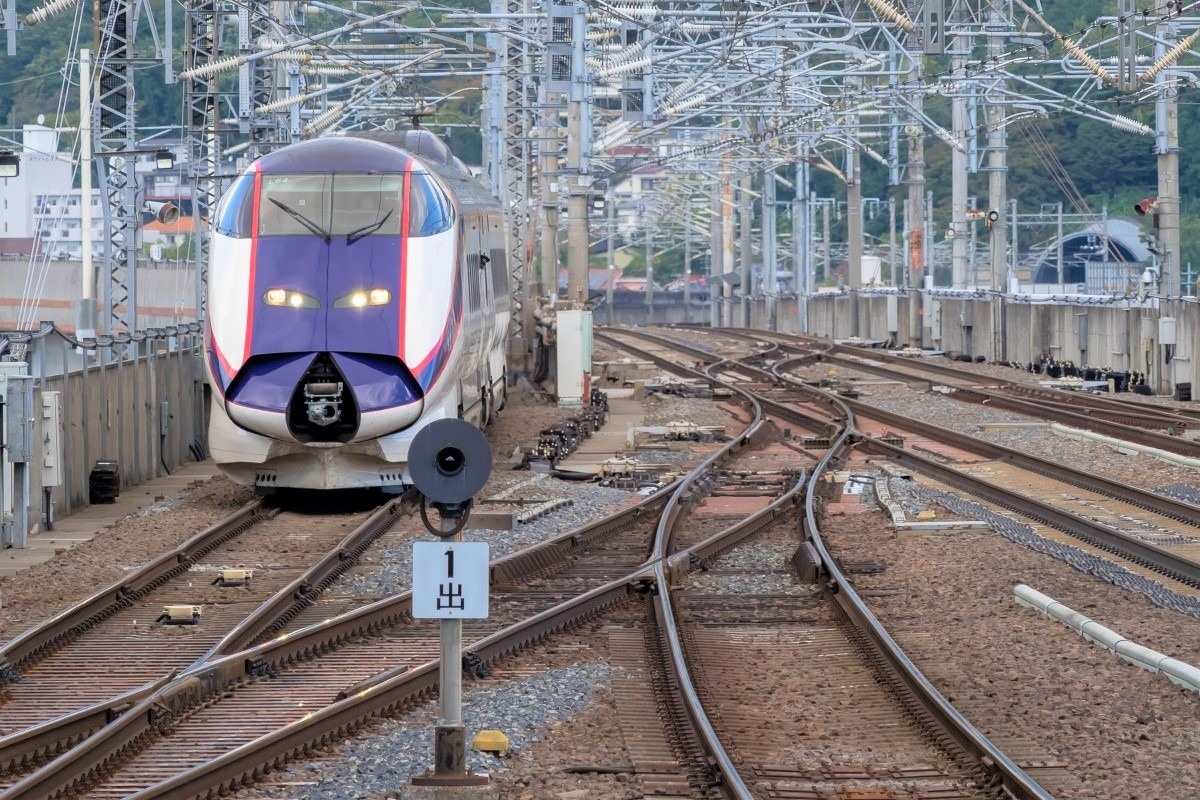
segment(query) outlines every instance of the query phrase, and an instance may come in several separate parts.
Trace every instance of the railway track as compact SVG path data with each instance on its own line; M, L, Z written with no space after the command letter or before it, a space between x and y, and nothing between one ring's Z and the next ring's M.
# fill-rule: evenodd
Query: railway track
M795 355L802 359L818 360L889 379L905 381L929 381L931 374L954 389L950 396L961 401L982 404L1083 429L1101 432L1106 430L1122 439L1190 457L1200 457L1200 443L1180 436L1200 426L1196 417L1159 406L1112 399L1086 392L1071 392L994 379L941 364L889 355L885 352L815 341L802 343L769 337L768 341L778 344L781 352ZM722 331L732 336L752 338L735 331ZM982 387L997 384L999 391Z
M1162 546L1093 520L1063 511L1061 504L1020 496L989 480L916 453L882 439L867 436L856 445L861 451L883 456L951 486L1060 531L1095 548L1121 558L1190 587L1200 588L1200 562L1180 550L1193 545L1188 541ZM1195 525L1200 524L1200 507L1106 478L936 426L920 423L922 435L987 459L1010 463L1030 472L1111 497L1168 519ZM908 418L841 396L835 400L858 418L875 420L895 429L913 425ZM791 380L786 373L797 360L784 358L772 364L771 372L742 362L737 369L763 382ZM812 423L787 404L760 395L763 404L784 419ZM703 358L704 352L672 341L670 345L694 358ZM643 340L657 338L644 332L622 331L629 336ZM664 369L672 362L663 359Z
M1050 798L1043 788L968 723L917 670L866 607L822 543L814 509L819 476L846 456L853 430L853 413L836 399L825 397L834 409L828 416L842 427L831 438L830 446L808 482L800 482L763 510L747 519L738 539L769 526L804 491L804 529L807 539L796 551L793 561L799 573L818 572L835 587L831 597L901 688L897 689L912 705L924 728L978 771L983 783L1016 798ZM672 675L659 715L675 720L677 731L672 737L685 762L695 765L702 779L691 783L694 795L748 799L755 796L715 729L693 684L671 592L664 589L687 572L731 546L729 539L715 537L671 557L672 541L680 517L668 506L660 521L654 563L660 589L655 599L654 622L661 639L654 648ZM747 395L760 425L764 406L774 415L808 425L824 424L782 404L763 401L760 397ZM698 378L704 375L680 366L677 360L652 355L604 333L597 337L622 346L674 373ZM696 500L689 490L702 472L686 479L675 497ZM768 795L820 798L812 793ZM720 364L707 367L710 375ZM746 395L733 383L726 385ZM638 339L651 338L639 332Z
M303 515L277 512L255 501L114 584L17 637L3 649L14 667L4 688L0 719L5 734L0 740L0 764L11 778L43 759L84 738L194 664L240 650L259 637L270 636L309 605L402 515L397 499L367 514ZM156 623L165 606L200 607L198 625L172 625ZM229 585L222 578L239 578Z

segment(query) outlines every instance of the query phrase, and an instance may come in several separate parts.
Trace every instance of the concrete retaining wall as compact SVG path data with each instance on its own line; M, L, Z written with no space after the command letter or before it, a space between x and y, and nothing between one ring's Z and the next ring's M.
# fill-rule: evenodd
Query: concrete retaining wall
M205 405L201 341L198 333L158 338L127 346L129 358L107 364L93 356L85 366L84 357L55 333L29 343L28 360L34 376L34 410L40 412L43 392L60 392L60 413L63 441L63 485L52 490L55 516L65 515L88 505L89 474L98 460L118 461L123 489L157 477L194 458L194 453L206 449L207 409ZM30 471L30 522L41 523L42 475L40 460ZM41 413L34 413L34 443L44 442L46 433ZM164 410L167 422L165 435L160 434ZM35 459L41 455L42 447L34 447Z

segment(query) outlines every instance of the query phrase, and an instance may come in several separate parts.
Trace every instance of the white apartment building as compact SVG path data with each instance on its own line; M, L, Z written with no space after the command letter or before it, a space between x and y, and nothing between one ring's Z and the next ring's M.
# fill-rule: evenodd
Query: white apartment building
M82 190L75 187L75 164L71 154L59 152L59 131L40 125L23 125L20 172L16 178L0 179L0 239L16 240L38 238L35 251L57 260L79 260L82 256ZM156 140L159 147L173 151L177 166L169 171L157 172L153 152L139 153L136 157L135 170L138 176L138 204L147 199L176 198L183 194L180 179L186 168L182 165L184 148L178 140ZM106 238L103 220L104 190L96 184L91 199L93 253L100 255Z
M39 125L24 125L23 130L19 173L17 177L0 179L0 239L24 239L34 237L37 230L36 213L36 196L40 193L65 193L71 190L73 165L69 155L57 153L58 131Z

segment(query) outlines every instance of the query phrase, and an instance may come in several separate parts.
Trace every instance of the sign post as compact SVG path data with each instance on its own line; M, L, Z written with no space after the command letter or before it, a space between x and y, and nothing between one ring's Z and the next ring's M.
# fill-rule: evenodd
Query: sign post
M462 718L462 620L488 617L489 564L489 545L481 542L442 541L438 542L418 542L413 544L412 615L419 619L441 619L441 653L439 683L441 718L435 731L435 770L433 775L414 779L414 784L421 785L433 781L446 786L448 780L455 780L454 785L479 785L487 783L487 777L467 774L465 769L466 733Z
M441 619L439 685L441 717L435 730L434 771L412 779L413 786L452 787L486 786L490 781L487 775L466 772L466 733L462 718L462 620L488 617L490 565L488 544L481 542L463 542L462 531L466 526L475 493L481 490L491 471L492 451L481 431L465 421L448 419L433 422L415 436L409 450L409 467L413 483L422 496L421 517L427 529L442 540L413 544L412 614L415 619ZM435 526L426 512L430 504L440 515L440 525Z

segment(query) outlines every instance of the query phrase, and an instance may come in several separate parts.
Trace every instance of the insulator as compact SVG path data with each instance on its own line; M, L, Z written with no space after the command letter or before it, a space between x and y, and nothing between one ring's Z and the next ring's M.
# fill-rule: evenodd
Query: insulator
M334 104L326 111L312 120L304 127L303 132L305 136L310 136L322 132L340 120L343 110L345 107L345 103L340 102Z
M642 59L602 69L597 72L595 77L599 79L603 79L639 70L652 65L652 59L647 57Z
M301 70L305 74L313 75L344 76L356 74L356 71L342 67L318 66L316 67L307 67Z
M1109 122L1115 129L1130 133L1142 135L1148 135L1153 133L1153 129L1146 125L1124 115L1114 114Z
M303 102L308 98L308 93L304 94L286 97L257 107L254 113L268 113L281 110Z
M680 99L690 91L698 83L697 79L693 77L689 77L685 81L665 95L662 101L662 105L666 106L674 103Z
M897 25L907 32L914 33L916 29L915 25L905 14L885 0L867 0L868 5L882 18Z
M709 98L709 94L702 92L683 101L670 106L662 106L661 113L668 117L699 106L705 103Z
M1179 42L1152 65L1138 80L1145 83L1154 80L1160 72L1174 64L1185 52L1190 50L1200 36L1200 29Z
M683 32L692 35L697 35L707 33L713 31L713 26L708 24L696 23L684 23L679 26L679 29Z
M1097 61L1072 41L1061 34L1055 33L1056 38L1061 47L1074 57L1086 68L1098 77L1105 83L1116 84L1117 80L1115 76L1109 72Z
M230 56L196 68L179 73L178 78L183 79L212 75L217 73L234 69L247 62L243 56Z
M268 60L275 62L300 63L311 63L313 59L312 53L304 52L290 52L286 51L272 54L264 57Z
M79 0L55 0L43 6L24 16L23 20L25 24L31 26L37 24L46 20L46 19L78 4Z
M652 5L643 5L634 7L622 6L614 6L613 10L615 14L628 18L632 17L651 18L657 17L657 9Z
M586 37L589 41L596 42L600 42L612 39L617 36L617 31L614 29L603 29L605 30L592 31L588 33Z

